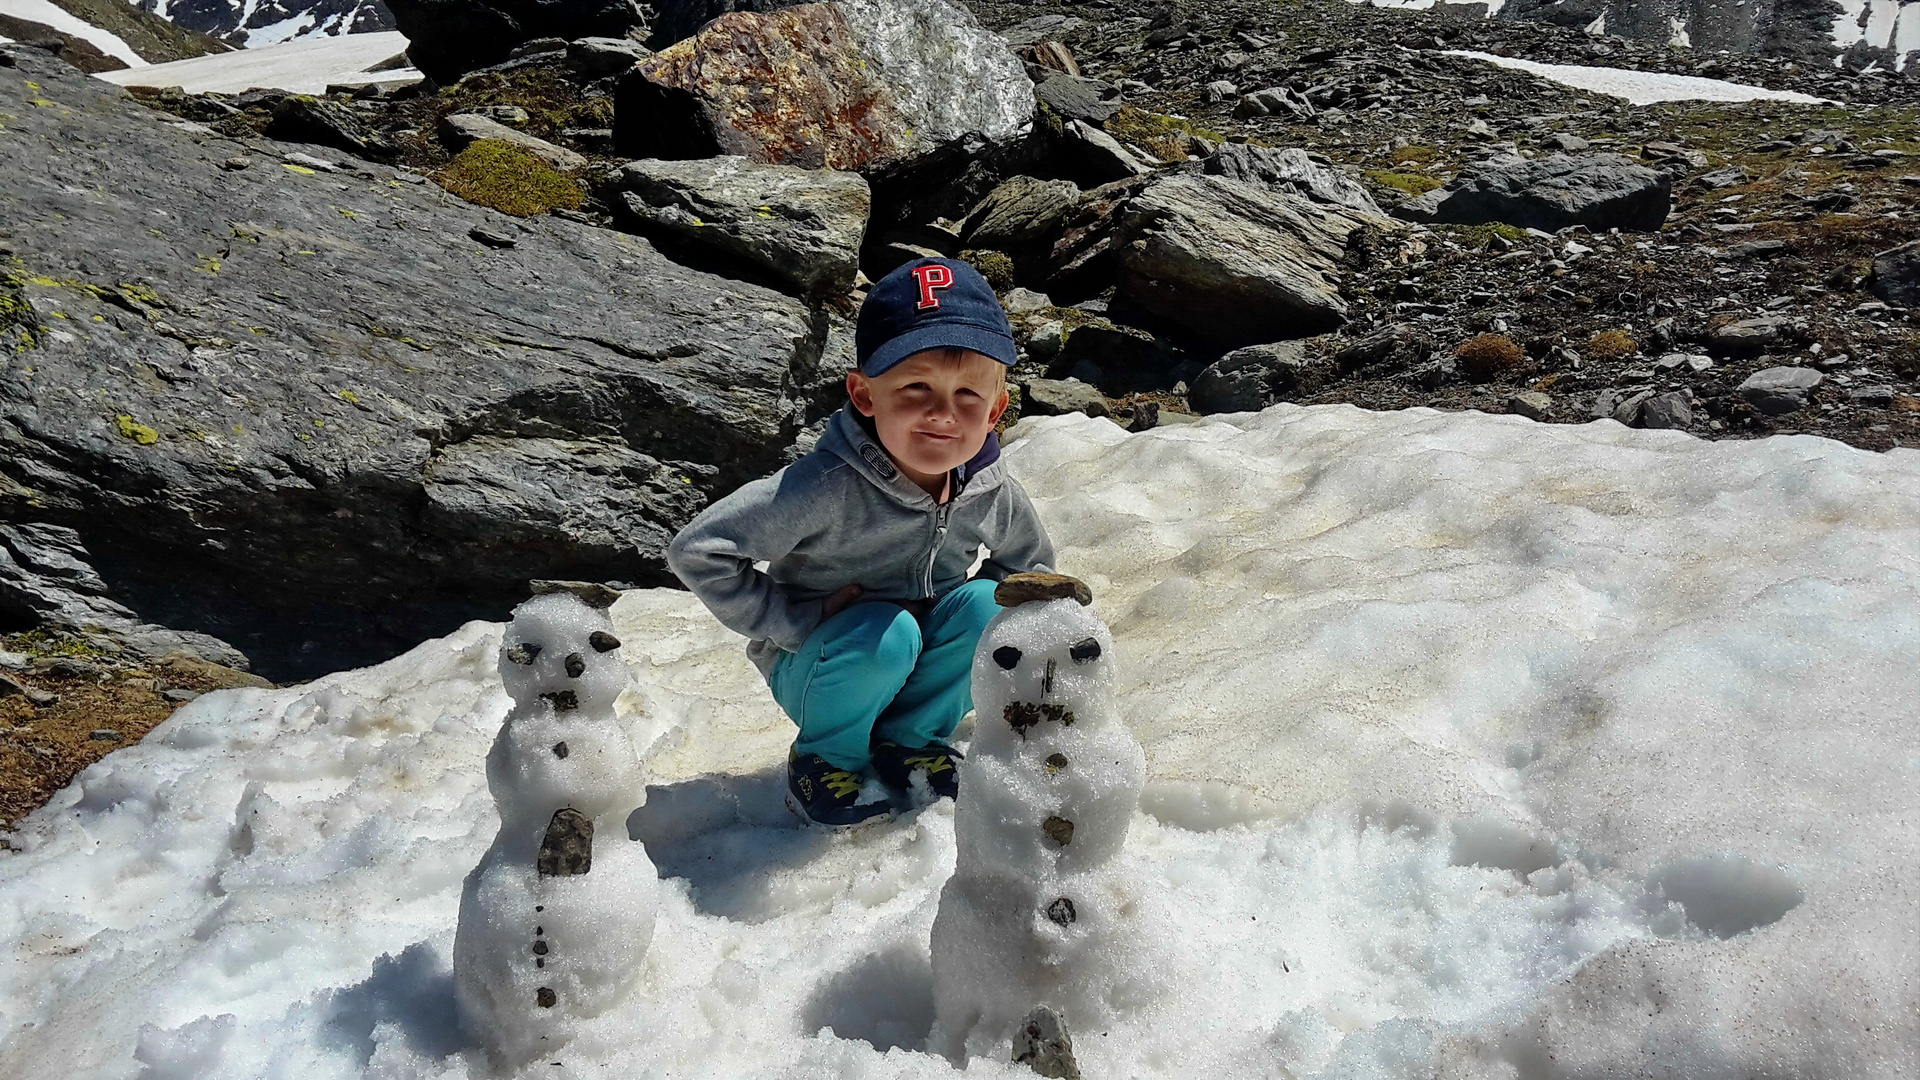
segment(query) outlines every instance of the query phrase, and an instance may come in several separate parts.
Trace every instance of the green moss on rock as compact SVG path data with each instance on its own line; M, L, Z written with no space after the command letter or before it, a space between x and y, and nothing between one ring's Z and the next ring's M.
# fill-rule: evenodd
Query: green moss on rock
M1220 133L1200 127L1184 118L1155 113L1129 106L1122 108L1104 124L1107 132L1150 153L1163 162L1185 161L1188 157L1191 138L1196 137L1219 143L1227 141Z
M981 249L970 249L961 253L961 259L978 270L997 293L1004 293L1014 287L1014 262L1008 255L1000 251Z
M579 209L585 197L581 185L539 157L503 141L484 139L475 141L453 159L447 167L434 175L435 182L461 199L514 216L526 217L559 209Z
M1397 190L1414 197L1423 195L1442 186L1442 181L1425 175L1385 170L1369 170L1364 174L1376 183Z

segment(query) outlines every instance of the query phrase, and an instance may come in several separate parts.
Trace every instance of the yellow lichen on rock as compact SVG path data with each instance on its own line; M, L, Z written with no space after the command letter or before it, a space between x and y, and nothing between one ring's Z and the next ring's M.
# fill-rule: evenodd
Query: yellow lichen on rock
M525 217L560 209L578 209L582 204L585 194L580 184L537 156L503 141L483 139L473 142L432 178L436 183L461 199L515 216Z
M139 423L131 415L123 413L115 416L115 425L120 435L142 446L154 445L159 439L159 432L153 427Z

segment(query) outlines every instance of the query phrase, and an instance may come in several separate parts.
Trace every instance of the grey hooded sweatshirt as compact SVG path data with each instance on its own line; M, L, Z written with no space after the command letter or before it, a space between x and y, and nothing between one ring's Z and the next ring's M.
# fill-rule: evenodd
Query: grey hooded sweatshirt
M1000 461L997 438L990 434L980 454L956 471L950 501L941 505L904 475L850 407L833 416L815 450L790 466L744 486L708 507L674 538L666 554L670 568L725 626L750 638L748 654L765 675L782 651L796 652L822 620L822 598L851 583L863 586L861 601L914 600L942 596L965 581L982 547L989 553L978 574L998 581L1015 572L1052 570L1055 552L1027 496Z

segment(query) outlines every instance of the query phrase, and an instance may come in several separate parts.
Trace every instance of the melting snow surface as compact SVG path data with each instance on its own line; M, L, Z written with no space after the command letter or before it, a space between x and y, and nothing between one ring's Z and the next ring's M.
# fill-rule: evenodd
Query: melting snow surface
M1577 89L1624 98L1633 104L1650 104L1667 101L1695 100L1729 102L1773 100L1820 105L1827 100L1796 92L1775 90L1715 79L1607 67L1549 64L1475 51L1449 50L1450 55L1463 56L1526 72Z
M1910 1076L1920 1073L1920 886L1920 759L1911 725L1920 672L1920 452L1869 453L1810 436L1720 443L1614 425L1540 426L1515 417L1284 407L1130 435L1105 419L1062 417L1023 422L1006 455L1113 634L1118 712L1146 749L1148 783L1120 860L1175 987L1074 1038L1087 1077ZM0 1076L193 1078L494 1076L455 1021L450 959L461 884L499 827L482 764L509 704L495 667L501 626L476 622L386 663L283 690L219 691L185 706L140 744L111 754L21 825L0 865ZM844 837L799 830L780 805L787 725L733 639L682 592L629 592L610 612L636 681L616 711L652 771L647 804L627 821L665 879L637 994L524 1076L876 1077L1032 1076L986 1057L956 1064L922 1049L934 1021L928 934L955 857L951 803Z
M330 83L417 78L419 72L405 69L368 74L367 69L393 59L405 51L409 42L402 33L386 32L313 38L148 66L140 70L102 73L96 77L124 86L181 87L189 93L237 93L253 88L275 88L297 93L322 94ZM16 0L0 0L0 4L20 2Z
M0 13L17 18L42 24L60 32L89 42L106 55L118 58L134 68L144 67L148 64L122 39L106 30L88 23L48 0L0 0Z

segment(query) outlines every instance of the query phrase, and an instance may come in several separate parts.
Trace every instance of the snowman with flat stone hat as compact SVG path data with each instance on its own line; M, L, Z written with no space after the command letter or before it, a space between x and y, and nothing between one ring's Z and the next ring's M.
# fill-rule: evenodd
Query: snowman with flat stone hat
M617 594L605 587L574 583L535 583L540 593L517 607L503 637L498 667L513 704L486 761L488 785L499 812L501 829L463 888L454 951L455 995L463 1025L499 1061L513 1068L551 1055L576 1035L580 1022L605 1012L632 994L652 933L660 886L644 845L627 838L626 820L645 798L643 766L613 707L630 678L606 610Z
M1062 574L1011 575L995 593L1003 608L981 635L973 669L974 737L959 773L960 797L955 804L956 870L944 888L931 939L937 1018L932 1045L956 1058L1006 1052L1037 1006L1062 1022L1084 1030L1115 1015L1114 999L1134 982L1138 909L1117 864L1146 777L1144 750L1121 721L1114 703L1115 656L1111 632L1091 608L1087 586Z

